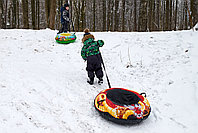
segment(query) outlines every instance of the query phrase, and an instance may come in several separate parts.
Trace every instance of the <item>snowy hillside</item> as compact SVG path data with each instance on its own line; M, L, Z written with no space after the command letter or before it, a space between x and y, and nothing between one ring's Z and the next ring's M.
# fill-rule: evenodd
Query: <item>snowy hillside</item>
M105 43L101 50L108 74L112 87L122 87L140 92L146 92L152 109L151 115L144 121L138 125L128 126L117 125L102 118L93 106L93 102L96 95L101 91L108 88L106 80L100 87L95 79L95 85L91 86L86 83L87 74L85 70L86 64L81 58L80 53L82 45L81 40L84 33L77 33L77 40L74 44L65 45L57 44L54 39L57 31L47 29L38 31L28 30L0 30L0 133L99 133L105 132L112 133L132 132L135 133L195 133L198 129L198 121L197 117L198 111L198 51L198 32L191 31L139 33L127 33L109 32L93 33L96 39L103 39Z

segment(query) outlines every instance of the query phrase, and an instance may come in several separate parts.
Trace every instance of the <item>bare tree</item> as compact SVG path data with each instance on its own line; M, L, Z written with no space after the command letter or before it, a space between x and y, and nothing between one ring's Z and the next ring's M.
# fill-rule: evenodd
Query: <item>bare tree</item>
M150 31L154 30L152 29L153 17L153 1L155 0L149 0L148 5L149 3L149 11L148 16L149 14L148 25L149 31Z
M140 3L139 19L138 26L138 31L147 31L147 9L148 1L146 0L141 0Z
M93 0L93 30L95 33L96 29L96 0Z
M50 18L50 10L51 0L45 0L45 10L46 22L46 26L49 27L50 21L49 16Z
M12 28L16 28L16 17L17 19L16 14L16 4L17 0L12 0Z
M169 26L170 30L172 30L172 15L173 17L172 12L172 6L173 2L174 1L170 0L170 4L169 2L170 6L169 5L170 11L169 13L171 14L169 15L170 19Z
M25 29L29 29L29 25L28 14L28 0L22 0L23 14L23 28Z
M2 28L3 16L3 2L4 1L0 0L0 30Z
M178 8L178 0L176 0L175 7L175 14L174 27L175 32L177 29L177 20Z
M51 0L50 11L49 22L50 20L49 25L50 30L51 29L55 29L55 22L56 8L56 0ZM52 3L53 3L53 4L52 5Z
M36 13L37 25L37 29L40 29L40 1L38 0L36 0Z
M183 8L184 14L184 19L185 17L184 22L184 29L187 30L188 28L188 24L187 11L187 1L184 1L184 10Z
M7 28L7 16L8 4L8 0L5 1L5 6L4 17L3 28Z
M156 23L157 21L156 25L157 23L157 30L160 30L160 20L161 16L160 18L161 14L161 0L157 0L157 6L156 13L157 11L156 15L157 13L156 19L157 17Z
M122 31L125 31L125 2L127 1L123 0L122 1Z
M136 0L134 2L134 31L137 31L137 5Z
M103 11L102 9L103 13L103 31L106 31L106 0L101 1L103 2Z
M32 17L32 28L35 29L36 29L36 27L35 20L36 22L35 17L35 0L31 0L31 9L32 13L31 11Z
M82 0L81 7L81 15L80 20L81 24L80 29L81 27L80 31L84 31L82 30L86 27L85 23L86 25L85 20L85 12L86 4L85 0Z
M93 31L145 31L168 30L173 30L188 29L194 25L198 22L198 0L183 0L185 1L172 0L110 0L55 0L0 0L0 28L29 28L37 29L51 27L49 28L56 29L60 27L60 8L65 2L69 2L70 6L70 17L74 22L74 26L78 31L82 31L86 27L90 28ZM33 24L29 27L29 21Z
M119 0L115 0L115 4L114 13L114 31L118 31L119 23L119 9L118 11L119 7Z
M198 0L190 0L190 6L192 14L192 20L194 26L198 21Z
M171 30L169 29L170 17L170 13L169 4L169 0L166 0L166 17L165 30Z
M17 0L16 3L16 13L17 25L18 30L20 25L19 10L19 1Z

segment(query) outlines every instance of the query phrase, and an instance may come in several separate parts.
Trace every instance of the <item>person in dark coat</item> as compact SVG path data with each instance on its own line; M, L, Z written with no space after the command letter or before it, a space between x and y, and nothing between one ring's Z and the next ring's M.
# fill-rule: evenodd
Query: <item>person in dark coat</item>
M65 4L63 4L65 5L61 7L61 21L62 27L58 33L67 32L69 30L70 33L70 29L69 22L70 24L69 13L69 4L67 3Z
M101 54L99 50L99 47L102 47L104 45L104 41L102 40L94 41L94 36L91 34L90 33L89 29L85 29L84 32L85 32L84 36L82 40L83 44L84 44L81 51L81 55L84 60L87 61L87 65L86 69L88 73L89 80L87 81L91 86L94 82L94 80L95 74L98 79L99 79L98 84L102 84L103 82L103 73L101 65L102 61Z

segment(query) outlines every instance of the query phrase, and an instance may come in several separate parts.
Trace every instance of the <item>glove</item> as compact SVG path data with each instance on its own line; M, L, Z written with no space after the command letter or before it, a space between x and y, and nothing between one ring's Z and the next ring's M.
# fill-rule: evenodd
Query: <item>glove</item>
M64 19L68 22L70 22L70 19L67 17Z

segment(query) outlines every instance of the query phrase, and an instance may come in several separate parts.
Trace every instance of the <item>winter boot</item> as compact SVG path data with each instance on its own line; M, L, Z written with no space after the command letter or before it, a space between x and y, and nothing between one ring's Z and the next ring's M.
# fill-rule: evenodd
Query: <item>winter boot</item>
M98 84L101 85L103 83L103 79L101 78L99 78Z
M86 81L91 85L93 85L94 81L94 78L90 78L90 79Z

